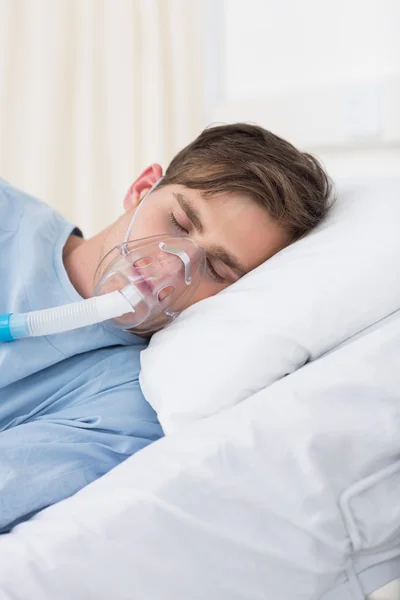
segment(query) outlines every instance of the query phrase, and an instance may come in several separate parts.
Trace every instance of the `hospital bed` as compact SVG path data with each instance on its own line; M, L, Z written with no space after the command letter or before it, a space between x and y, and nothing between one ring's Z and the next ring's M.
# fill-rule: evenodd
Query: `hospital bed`
M400 260L400 180L342 184L337 205L328 221L313 234L279 254L228 291L185 312L174 325L155 336L142 358L142 388L159 415L167 436L142 451L71 498L49 508L0 539L0 600L86 600L127 600L132 598L190 600L400 600L400 301L398 279Z
M369 600L400 600L400 580L395 580L369 596Z

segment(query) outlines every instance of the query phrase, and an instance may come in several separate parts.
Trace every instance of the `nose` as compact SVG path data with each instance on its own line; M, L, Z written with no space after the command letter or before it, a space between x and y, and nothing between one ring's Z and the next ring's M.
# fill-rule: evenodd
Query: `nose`
M190 258L188 254L184 250L168 245L163 242L159 242L159 248L164 252L175 256L181 260L184 266L185 277L185 281L186 285L190 285L192 282L192 278Z

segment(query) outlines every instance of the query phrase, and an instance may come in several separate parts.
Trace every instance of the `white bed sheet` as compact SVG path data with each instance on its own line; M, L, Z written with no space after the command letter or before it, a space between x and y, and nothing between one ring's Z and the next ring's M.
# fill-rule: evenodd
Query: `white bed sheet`
M157 442L69 500L52 507L0 539L0 599L59 600L98 600L144 598L151 600L260 600L264 598L310 600L361 598L347 595L349 576L354 577L360 593L368 579L376 589L389 582L379 565L391 563L393 575L400 560L400 401L400 316L396 315L362 337L280 381L237 406Z

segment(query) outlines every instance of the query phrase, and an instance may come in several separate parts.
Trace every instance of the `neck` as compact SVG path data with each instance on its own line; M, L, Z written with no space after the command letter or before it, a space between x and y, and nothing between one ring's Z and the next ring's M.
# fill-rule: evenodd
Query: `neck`
M97 268L104 254L103 250L109 230L107 229L87 241L73 235L70 236L64 249L63 256L64 267L72 284L78 293L85 299L93 296L94 286L94 279Z

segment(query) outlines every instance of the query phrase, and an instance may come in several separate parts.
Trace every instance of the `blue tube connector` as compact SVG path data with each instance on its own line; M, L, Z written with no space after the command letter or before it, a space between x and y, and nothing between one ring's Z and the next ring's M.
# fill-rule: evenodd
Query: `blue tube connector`
M12 336L11 332L10 323L11 314L2 314L4 315L0 315L0 343L13 341L16 339Z

